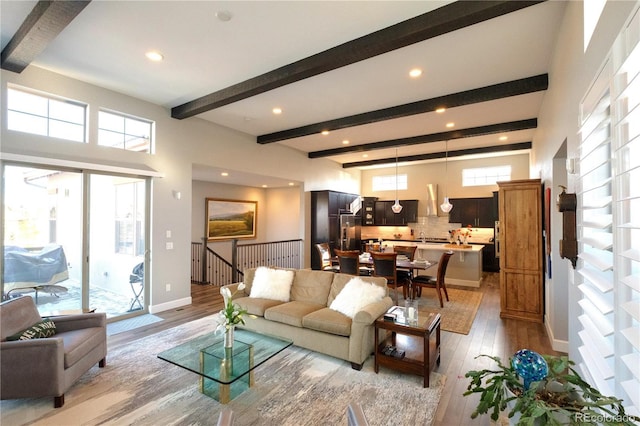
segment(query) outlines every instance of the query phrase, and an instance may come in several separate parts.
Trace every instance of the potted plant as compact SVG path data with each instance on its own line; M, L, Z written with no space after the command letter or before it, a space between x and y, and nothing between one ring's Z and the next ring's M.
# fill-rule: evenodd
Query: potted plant
M598 424L603 425L636 425L640 418L627 414L620 399L603 395L581 378L573 367L574 363L565 356L542 356L532 351L523 349L510 358L508 365L504 365L499 357L484 355L475 358L488 357L496 363L496 368L468 371L464 377L471 379L464 396L480 393L480 400L471 418L488 413L494 421L498 420L501 412L508 410L508 417L513 424L522 425L578 425Z

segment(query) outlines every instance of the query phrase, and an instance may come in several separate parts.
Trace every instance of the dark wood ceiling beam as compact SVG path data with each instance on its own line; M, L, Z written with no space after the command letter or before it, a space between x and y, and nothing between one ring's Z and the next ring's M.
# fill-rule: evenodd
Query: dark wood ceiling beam
M58 35L91 1L87 1L39 1L34 7L13 37L1 52L0 59L1 68L20 74Z
M356 152L361 152L427 143L431 143L449 140L480 136L536 128L537 126L537 118L523 120L489 125L437 133L383 141L353 146L344 147L326 150L309 152L307 158L317 158L333 156Z
M438 108L451 108L515 96L547 90L548 86L548 74L539 75L469 90L434 98L368 112L312 124L263 135L257 136L257 143L266 144L316 134L325 131L331 131L393 119L435 111Z
M435 37L528 7L543 1L503 1L459 1L451 3L429 12L361 37L292 63L172 108L171 117L179 119L184 119L311 77Z
M438 159L449 157L447 158L469 155L508 152L523 150L527 150L532 148L532 141L519 143L486 147L472 148L453 151L424 154L408 156L398 157L397 161L402 163ZM388 164L396 164L396 157L382 159L370 160L359 162L344 163L342 168L351 168L369 166Z

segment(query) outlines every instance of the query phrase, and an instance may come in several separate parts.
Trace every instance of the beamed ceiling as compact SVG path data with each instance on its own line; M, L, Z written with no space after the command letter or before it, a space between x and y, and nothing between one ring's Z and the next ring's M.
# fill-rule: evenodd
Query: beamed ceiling
M2 68L18 73L33 65L161 105L177 120L199 118L255 136L257 144L283 144L312 158L326 158L352 169L389 165L399 159L402 163L437 161L443 158L469 158L480 155L505 155L530 150L537 125L537 117L549 82L548 69L565 6L563 1L328 1L324 2L228 1L108 1L15 2L2 0ZM161 63L150 63L143 54L152 48L165 55ZM409 78L410 69L421 68L421 77ZM216 176L199 167L202 176ZM272 114L275 107L282 108L282 114Z

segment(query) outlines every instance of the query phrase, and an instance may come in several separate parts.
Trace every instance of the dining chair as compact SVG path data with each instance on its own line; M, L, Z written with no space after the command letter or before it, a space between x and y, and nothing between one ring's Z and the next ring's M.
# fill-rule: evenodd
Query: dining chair
M359 257L360 253L358 250L345 250L345 251L336 249L335 252L338 259L339 267L339 272L348 274L353 275L360 275L359 261Z
M315 245L321 260L321 269L324 270L334 272L338 272L339 267L331 263L331 258L332 256L330 247L328 243L319 243Z
M414 261L415 255L418 246L412 246L394 245L393 249L395 253L399 255L403 255L407 257L409 261ZM413 277L413 271L409 270L399 269L397 272L399 278L405 281L411 281Z
M444 290L446 300L449 301L449 299L446 287L445 280L446 270L450 259L453 254L452 250L443 253L440 258L438 265L437 273L436 277L424 275L419 275L414 277L412 282L413 286L413 298L415 298L417 294L421 298L421 291L423 287L435 288L440 302L440 306L444 308L441 291Z
M398 287L402 287L403 293L403 297L407 299L407 281L403 280L400 280L397 274L397 268L396 264L397 258L397 253L386 253L372 252L371 255L373 262L373 276L382 277L387 278L387 285L395 290L395 298L396 306L398 303Z

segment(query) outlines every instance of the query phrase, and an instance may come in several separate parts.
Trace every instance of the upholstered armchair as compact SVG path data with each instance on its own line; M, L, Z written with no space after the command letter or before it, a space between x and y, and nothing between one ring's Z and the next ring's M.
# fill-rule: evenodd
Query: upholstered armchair
M55 409L64 405L64 393L87 371L97 363L103 368L106 364L106 316L103 312L51 317L56 332L50 337L37 337L53 333L53 326L47 320L44 327L33 298L24 296L0 303L0 399L31 398L53 396ZM7 340L21 338L27 340Z

